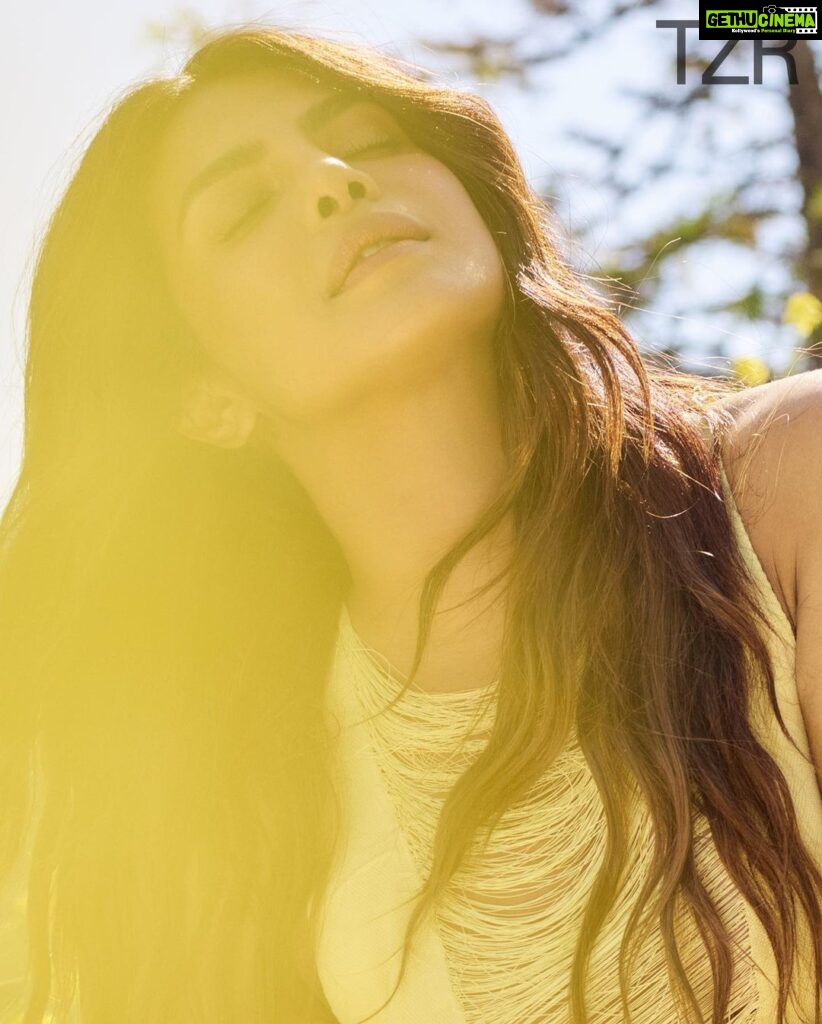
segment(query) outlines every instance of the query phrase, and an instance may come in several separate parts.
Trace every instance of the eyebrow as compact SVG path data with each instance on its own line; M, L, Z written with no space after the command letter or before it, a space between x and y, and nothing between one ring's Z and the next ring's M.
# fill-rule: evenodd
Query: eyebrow
M189 208L195 197L205 189L240 169L260 161L266 153L266 145L258 140L239 145L225 152L198 172L185 189L180 201L177 228L179 233ZM297 125L303 133L313 133L352 104L370 101L369 95L357 91L333 92L313 105L297 119Z

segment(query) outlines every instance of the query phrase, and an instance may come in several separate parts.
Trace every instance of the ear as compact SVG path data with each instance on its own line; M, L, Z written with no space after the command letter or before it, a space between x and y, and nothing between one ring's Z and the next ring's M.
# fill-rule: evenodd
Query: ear
M187 381L183 389L180 418L178 425L179 431L189 438L227 448L236 448L245 444L252 432L257 418L257 410L236 386L212 373L202 373Z

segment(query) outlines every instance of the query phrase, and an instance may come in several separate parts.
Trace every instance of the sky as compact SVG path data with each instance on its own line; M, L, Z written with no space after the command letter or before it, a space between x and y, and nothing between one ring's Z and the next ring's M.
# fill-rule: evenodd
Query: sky
M0 501L4 504L19 467L22 414L22 370L28 278L36 243L75 163L109 103L128 86L145 77L174 70L185 55L172 34L164 43L148 31L149 26L179 24L180 7L165 0L75 0L71 3L31 0L6 7L0 45L0 118L4 155L0 168ZM619 136L630 130L632 109L618 89L650 87L675 94L677 87L669 66L674 46L673 33L654 28L656 17L697 17L682 1L648 13L639 11L601 45L559 68L540 72L535 93L525 97L514 85L476 82L417 40L463 38L475 32L490 35L522 33L533 52L557 39L558 23L543 18L537 30L524 0L415 0L414 4L381 0L295 0L270 6L249 0L194 0L188 6L210 27L254 20L333 33L339 38L373 44L440 71L455 87L476 89L490 101L512 138L532 184L563 172L564 198L555 213L564 224L578 224L599 211L602 202L587 171L593 156L577 147L572 159L568 131L578 123ZM720 297L736 287L747 268L708 248L697 259L683 260L670 283L670 313L647 312L647 333L658 333L658 317L669 315L688 320L682 297L695 289ZM628 209L609 211L594 248L585 254L594 270L614 234L640 227L663 208L687 210L693 199L693 180L669 181L663 195L648 190ZM690 323L697 348L704 342L705 352L724 338L730 353L754 353L777 345L787 360L792 338L779 328L769 332L717 321ZM748 88L763 116L780 116L771 97ZM737 130L755 133L756 116ZM653 140L637 138L637 156L642 145L654 145ZM670 138L660 145L683 145L683 139ZM589 11L606 1L590 0ZM723 130L734 131L733 118Z

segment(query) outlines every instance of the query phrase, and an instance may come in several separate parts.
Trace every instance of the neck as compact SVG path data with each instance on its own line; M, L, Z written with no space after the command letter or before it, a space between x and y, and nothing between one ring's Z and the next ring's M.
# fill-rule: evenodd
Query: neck
M496 377L489 347L471 353L415 388L399 394L381 392L325 422L290 430L278 425L277 450L301 482L339 544L352 576L346 601L353 626L365 641L385 655L404 674L410 667L416 635L417 605L425 576L432 566L473 524L499 491L507 469L501 439ZM493 681L502 623L500 603L492 590L478 603L436 614L426 655L427 673L418 675L419 684L460 689L460 678L470 687ZM471 592L497 571L512 537L509 518L473 548L452 573L437 606L445 609L468 598Z

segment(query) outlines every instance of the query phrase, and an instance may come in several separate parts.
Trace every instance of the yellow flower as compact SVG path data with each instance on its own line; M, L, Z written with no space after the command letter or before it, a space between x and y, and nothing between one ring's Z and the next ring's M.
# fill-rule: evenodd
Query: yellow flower
M757 357L751 356L740 356L732 360L732 368L734 375L750 386L754 386L767 382L770 378L770 371L766 363Z
M783 313L783 322L793 324L802 338L807 338L818 326L822 325L822 303L816 296L809 292L794 292L787 300Z

